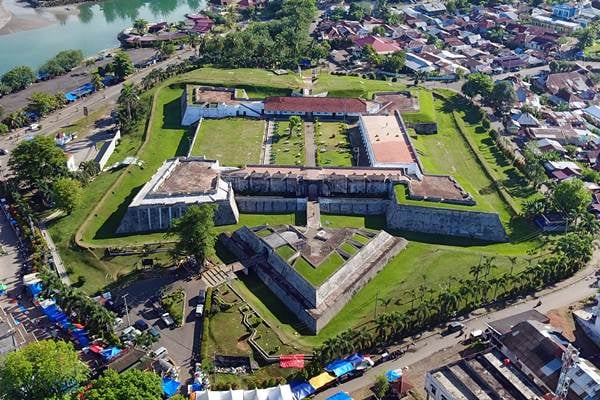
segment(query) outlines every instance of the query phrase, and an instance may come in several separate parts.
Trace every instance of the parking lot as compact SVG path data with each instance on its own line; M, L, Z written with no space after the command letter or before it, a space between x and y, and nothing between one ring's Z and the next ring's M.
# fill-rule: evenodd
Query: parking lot
M200 289L205 289L204 283L196 276L181 268L170 268L148 273L121 290L113 290L112 294L116 304L124 304L126 298L129 320L127 315L122 316L123 321L119 328L120 332L129 325L129 321L133 324L139 319L143 319L150 327L154 327L159 331L160 335L158 342L152 345L152 349L164 347L168 350L168 357L175 363L179 373L179 380L184 384L192 379L192 368L199 354L202 324L202 318L196 317L195 312ZM160 318L161 311L156 310L153 304L158 304L158 297L161 291L169 291L178 288L183 289L186 294L183 326L172 328L167 327Z

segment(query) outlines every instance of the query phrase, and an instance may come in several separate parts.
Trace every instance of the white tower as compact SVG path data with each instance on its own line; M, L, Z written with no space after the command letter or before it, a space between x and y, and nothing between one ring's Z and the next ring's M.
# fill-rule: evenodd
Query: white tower
M556 395L561 399L566 399L571 382L571 378L569 372L575 365L578 360L579 350L577 349L569 343L562 356L562 364L561 371L556 391Z

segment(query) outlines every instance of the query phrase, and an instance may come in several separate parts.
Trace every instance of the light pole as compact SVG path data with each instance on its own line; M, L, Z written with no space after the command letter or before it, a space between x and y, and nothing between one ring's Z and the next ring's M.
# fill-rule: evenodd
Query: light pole
M128 293L122 296L122 297L124 301L126 316L127 316L128 326L131 326L131 324L129 312L127 302L127 296L129 295Z

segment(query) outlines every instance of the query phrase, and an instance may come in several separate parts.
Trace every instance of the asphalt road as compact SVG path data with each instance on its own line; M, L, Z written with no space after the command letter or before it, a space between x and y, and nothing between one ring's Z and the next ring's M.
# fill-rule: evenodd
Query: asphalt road
M84 105L88 108L88 112L91 113L104 106L111 110L115 105L120 93L123 83L106 88L49 115L40 121L41 130L34 132L30 132L25 128L18 129L7 136L0 138L0 148L10 151L15 147L17 143L27 137L43 134L49 134L55 132L63 127L71 124L84 117L83 112ZM196 50L185 50L167 60L138 71L124 82L131 83L138 83L154 69L166 67L169 65L178 63L194 54ZM0 156L0 168L5 169L8 158L7 156ZM85 136L90 132L80 132L80 135Z
M536 309L544 314L551 310L568 306L598 293L596 271L600 263L600 251L596 250L593 259L587 267L572 277L559 283L553 287L537 292L537 298L532 298L510 305L503 309L487 313L483 311L474 314L469 318L463 321L466 333L476 329L482 329L486 328L486 323L532 309L541 300L543 304ZM414 341L414 347L399 359L381 364L371 369L363 376L327 390L314 397L318 399L324 399L342 390L351 393L372 386L377 376L384 374L386 371L406 367L418 361L431 356L440 351L456 345L464 338L464 334L459 333L441 337L439 330L423 333L420 339Z

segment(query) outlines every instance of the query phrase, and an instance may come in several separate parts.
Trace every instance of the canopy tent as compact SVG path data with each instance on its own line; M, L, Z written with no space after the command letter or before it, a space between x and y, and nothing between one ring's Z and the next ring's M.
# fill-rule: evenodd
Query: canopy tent
M93 345L89 346L89 350L92 352L100 354L103 350L103 348L102 347L98 345L92 344Z
M356 369L352 363L345 360L335 360L329 364L325 368L325 370L332 373L337 377L344 375Z
M282 368L304 368L304 354L296 354L294 355L281 355L279 361L281 369Z
M349 396L349 394L343 391L341 391L327 398L326 400L353 400L351 396Z
M401 378L402 376L402 371L401 369L397 369L395 370L391 370L387 371L385 375L388 382L394 382Z
M7 288L7 287L4 283L0 283L0 294L4 294L6 292Z
M163 378L162 381L162 387L163 391L167 397L171 397L175 395L181 385L181 383L172 379L168 378Z
M324 372L312 378L308 381L311 386L316 389L318 389L324 386L330 382L335 380L335 377L331 376L328 372Z
M105 349L100 352L100 353L105 360L108 361L114 358L119 354L121 353L121 349L118 348L113 346Z
M352 355L351 355L344 359L344 360L353 364L353 365L360 364L364 359L365 358L361 355L357 353L356 353Z
M293 396L295 400L301 400L311 395L315 392L315 388L305 381L293 381L290 385Z
M197 391L190 397L199 400L295 400L289 385L279 385L281 386L272 387L264 389L244 390L214 391L204 390L206 391Z

